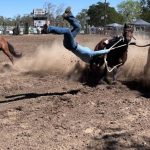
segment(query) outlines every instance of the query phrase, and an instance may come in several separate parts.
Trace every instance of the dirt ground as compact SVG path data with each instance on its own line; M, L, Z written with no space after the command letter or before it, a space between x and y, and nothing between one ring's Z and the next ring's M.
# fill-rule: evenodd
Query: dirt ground
M6 36L6 39L13 44L15 48L23 53L22 59L15 59L15 64L12 66L7 57L1 52L0 57L0 136L0 150L125 150L150 150L150 84L149 75L143 77L143 69L147 61L148 48L136 48L132 45L129 49L128 60L125 65L120 70L118 74L118 82L114 85L100 84L93 87L80 82L79 79L84 68L84 64L70 52L63 47L62 42L62 36L46 35L26 35L22 36ZM99 35L79 35L76 40L83 45L93 48L101 38ZM149 42L149 39L147 39L139 42L144 43Z

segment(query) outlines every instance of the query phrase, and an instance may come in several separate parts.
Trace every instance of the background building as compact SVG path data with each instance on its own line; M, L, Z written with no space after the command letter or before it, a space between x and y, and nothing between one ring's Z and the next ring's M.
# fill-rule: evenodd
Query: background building
M41 27L45 24L46 24L48 20L47 13L45 9L34 9L32 15L33 21L33 25L36 27Z

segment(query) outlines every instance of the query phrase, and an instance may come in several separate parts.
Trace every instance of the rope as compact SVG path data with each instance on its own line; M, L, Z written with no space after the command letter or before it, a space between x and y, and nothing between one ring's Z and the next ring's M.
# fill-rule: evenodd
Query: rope
M112 50L122 47L123 47L127 45L130 45L128 44L124 44L113 48L110 49Z
M107 60L106 54L104 58L105 65L107 69L108 72L111 72L116 68L121 65L123 64L121 63L116 65L110 69L109 70L110 66L109 68L106 58Z
M108 72L111 72L116 68L121 65L123 64L121 63L116 65L110 69L109 70L110 66L109 68L106 58L107 60L107 55L105 55L104 59L105 65L106 67ZM118 48L123 47L130 44L131 43L121 45L116 47L113 47L121 41L122 40L120 40L116 42L113 46L109 48L109 50L113 50ZM144 45L138 45L134 44L135 46L140 47L145 47L150 46L150 44Z
M108 72L111 72L116 68L121 65L123 64L121 63L120 63L116 65L110 69L109 70L110 66L109 68L106 58L107 60L107 55L105 55L104 60L104 62ZM125 44L115 47L122 39L119 39L115 44L111 46L108 50L112 50L122 47L129 45L130 45L131 42L130 42L127 44ZM150 44L144 45L138 45L135 43L136 44L131 44L136 46L139 47L145 47L150 46Z
M123 47L127 45L131 45L130 44L129 42L128 44L124 44L116 47L110 48L109 49L109 50L113 50L118 48ZM138 47L145 47L150 46L150 44L143 45L131 44L132 45L134 45Z
M135 44L135 46L140 47L145 47L150 46L150 44L143 45L139 45Z
M119 39L117 42L108 49L109 50L115 49L114 46L118 44L122 39Z
M110 69L109 68L108 64L106 58L107 60L107 55L105 55L104 60L105 65L108 72L111 72L116 68L121 65L123 64L121 63L116 65ZM111 46L108 50L111 50L121 47L128 45L129 44L124 44L120 46L114 47L114 46L118 44L122 39L119 39L115 44Z

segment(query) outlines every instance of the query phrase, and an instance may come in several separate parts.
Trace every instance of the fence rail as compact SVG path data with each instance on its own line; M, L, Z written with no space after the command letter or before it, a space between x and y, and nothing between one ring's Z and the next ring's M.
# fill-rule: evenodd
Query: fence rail
M81 30L80 33L83 34L97 34L109 36L121 35L122 33L123 28L122 30L121 28L117 29L106 28L100 27L93 27L89 28L85 30ZM13 34L14 27L15 29L16 27L14 26L0 26L0 33L1 35L5 34L3 35L8 34ZM139 35L141 36L150 38L150 30L143 31L141 30L135 30L134 33L134 35L139 36ZM28 29L29 32L27 33L32 34L40 34L41 32L40 33L41 28L32 26L31 25ZM25 34L25 27L23 26L19 26L19 34Z

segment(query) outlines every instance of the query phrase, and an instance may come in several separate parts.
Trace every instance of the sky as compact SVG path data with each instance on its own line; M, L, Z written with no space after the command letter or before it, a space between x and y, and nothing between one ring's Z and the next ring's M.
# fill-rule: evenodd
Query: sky
M64 1L60 0L1 0L0 5L0 16L2 16L8 18L13 18L19 15L24 16L22 15L30 14L33 10L34 9L39 8L43 8L45 3L45 2L49 2L57 7L63 4L64 8L68 6L71 6L73 14L76 15L83 9L88 9L90 5L95 4L98 2L105 2L105 0L62 0ZM110 6L116 8L116 6L123 0L106 0L106 2L110 3Z

